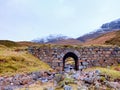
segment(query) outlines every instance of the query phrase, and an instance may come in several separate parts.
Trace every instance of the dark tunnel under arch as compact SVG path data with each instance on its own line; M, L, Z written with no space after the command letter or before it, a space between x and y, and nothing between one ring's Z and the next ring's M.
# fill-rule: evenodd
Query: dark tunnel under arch
M68 57L72 57L73 58L75 63L75 68L74 66L75 70L79 70L79 66L78 57L75 53L71 52L69 52L65 54L63 58L63 71L65 66L65 61Z

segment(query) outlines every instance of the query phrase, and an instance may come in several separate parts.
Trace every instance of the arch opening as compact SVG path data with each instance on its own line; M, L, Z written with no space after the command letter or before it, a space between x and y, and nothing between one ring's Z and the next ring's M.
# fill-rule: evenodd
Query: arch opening
M72 69L79 70L79 67L78 56L72 52L68 52L68 53L64 55L63 60L63 70L65 70L65 68Z

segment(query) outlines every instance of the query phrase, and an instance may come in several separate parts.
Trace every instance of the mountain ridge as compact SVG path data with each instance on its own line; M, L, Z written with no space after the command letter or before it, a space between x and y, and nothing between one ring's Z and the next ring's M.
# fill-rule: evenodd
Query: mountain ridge
M38 39L31 41L34 42L45 44L47 43L48 44L63 44L61 45L66 44L77 44L77 45L82 43L82 44L87 42L88 41L90 42L88 43L93 42L92 40L97 38L100 37L102 36L100 35L106 35L104 34L110 35L106 33L108 33L120 30L120 18L115 20L114 20L110 22L103 24L102 24L100 28L92 32L86 34L77 38L69 38L66 36L61 35L51 36L51 35L45 38ZM105 39L103 43L103 41L101 41L102 40L104 39L102 37L101 40L99 38L98 42L100 40L100 42L102 42L102 44L105 43ZM108 36L104 38L108 38L106 39L109 40L109 37L113 37L111 36ZM96 42L95 39L94 41Z
M114 32L109 32L101 35L96 38L90 39L89 39L86 41L81 44L83 45L107 45L105 44L109 45L107 43L105 43L113 38L117 37L116 36L117 31L112 31Z
M83 42L87 41L87 39L92 39L97 37L103 34L114 31L120 30L120 19L116 19L116 20L103 24L102 24L100 28L95 31L89 33L84 35L77 38L77 40L81 40L79 41Z

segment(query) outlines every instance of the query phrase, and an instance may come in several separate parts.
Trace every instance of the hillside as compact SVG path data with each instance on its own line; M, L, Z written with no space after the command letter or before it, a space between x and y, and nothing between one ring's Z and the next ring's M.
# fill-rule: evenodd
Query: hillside
M108 23L103 24L100 28L95 31L89 33L77 38L77 40L79 40L83 42L87 41L89 39L93 39L99 37L101 35L106 34L106 33L115 31L120 30L120 19L118 19L113 21L112 21Z
M28 73L30 72L42 70L47 70L51 68L45 63L41 61L35 57L28 53L26 52L28 51L15 51L12 47L12 49L2 45L0 45L0 76L7 75L7 76L10 75L14 75L20 73Z
M21 45L13 41L7 40L0 40L0 45L3 45L7 47L17 47Z
M115 31L104 34L96 38L92 39L89 39L85 42L81 44L83 45L116 45L120 46L120 30L116 31Z
M30 42L26 41L23 41L19 42L15 42L18 44L22 46L29 46L27 47L32 46L36 46L41 44L33 42L28 41Z
M33 42L28 41L30 42L26 41L22 41L18 42L7 40L0 40L0 45L2 45L8 47L23 47L27 46L25 47L32 46L36 46L41 44Z
M116 45L120 46L120 30L116 32L116 36L112 38L111 39L106 41L105 44L109 44Z
M114 32L110 32L97 37L97 38L92 39L88 39L87 41L82 44L84 45L101 45L105 44L105 42L115 37L116 35L116 31L112 31Z
M51 43L48 44L53 44L66 45L80 45L82 43L78 40L74 39L70 38L72 39L61 40Z

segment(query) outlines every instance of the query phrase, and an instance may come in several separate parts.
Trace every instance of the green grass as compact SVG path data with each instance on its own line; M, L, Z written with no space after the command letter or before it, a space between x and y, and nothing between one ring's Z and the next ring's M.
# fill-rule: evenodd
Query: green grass
M3 75L8 76L14 75L20 73L27 73L35 71L46 70L52 69L47 65L47 64L41 61L35 57L30 54L26 51L15 52L14 49L7 48L3 47L1 48L0 46L0 76L5 76Z

